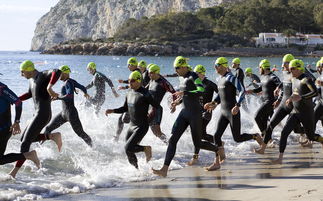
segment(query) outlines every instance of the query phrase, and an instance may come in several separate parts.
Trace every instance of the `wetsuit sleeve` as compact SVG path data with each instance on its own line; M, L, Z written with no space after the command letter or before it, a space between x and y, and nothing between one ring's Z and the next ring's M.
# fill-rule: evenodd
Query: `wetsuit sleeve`
M57 98L60 100L67 100L73 98L74 88L74 84L73 86L72 82L68 81L64 87L66 88L66 94L59 97Z
M3 96L6 99L12 104L15 104L15 121L20 120L21 115L22 111L22 101L18 98L16 94L7 87L6 86L3 90L2 88L2 93L0 93L2 97Z
M236 88L239 92L239 94L237 104L239 104L240 105L244 99L245 95L245 89L244 87L239 80L240 79L236 79L238 78L234 76L228 76L227 78Z
M163 76L165 77L178 77L178 74L176 73L172 74L167 74Z
M214 92L218 93L218 88L216 84L214 82L210 81L210 85L212 88Z
M260 86L257 88L252 90L254 94L255 93L258 93L262 91L262 86Z
M129 81L127 80L123 80L122 83L127 84L129 84Z
M218 104L222 103L221 102L220 95L218 93L213 101L214 102Z
M162 85L165 90L165 91L169 92L173 94L176 93L176 92L172 85L165 79L163 79ZM172 97L174 102L176 100L176 96L173 95Z
M304 99L308 99L312 98L316 96L318 92L317 93L317 89L313 80L311 79L305 78L300 81L304 84L306 84L306 85L310 91L309 93L301 95L302 98Z
M278 86L282 85L282 83L278 77L277 76L273 76L273 79L272 77L274 84L277 86L275 87L280 87Z
M128 111L128 109L127 98L126 98L123 106L119 108L115 109L114 108L114 113L123 113Z
M104 75L101 75L103 80L108 83L108 84L112 89L114 86L112 82L111 79L110 79Z
M157 109L161 107L159 103L155 101L151 94L147 91L146 96L148 103L154 107L156 109Z
M28 99L32 97L32 95L30 91L28 91L28 92L20 96L19 97L20 100L23 101Z
M89 89L93 87L96 79L97 79L97 75L96 73L93 77L92 81L86 86L86 89Z
M87 94L87 90L86 87L85 87L77 82L75 80L73 83L75 88L77 88L81 90L84 94Z
M49 83L50 84L54 85L57 81L59 78L61 74L61 71L57 69L54 69L51 73L51 77Z

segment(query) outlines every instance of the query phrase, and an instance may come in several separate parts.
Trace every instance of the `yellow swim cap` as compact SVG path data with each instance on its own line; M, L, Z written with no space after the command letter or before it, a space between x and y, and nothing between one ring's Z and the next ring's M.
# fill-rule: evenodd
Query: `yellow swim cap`
M194 68L194 72L203 74L204 76L206 74L206 70L204 66L202 65L198 65Z
M234 58L232 61L233 64L240 64L240 59L238 58Z
M128 59L127 64L129 65L138 66L138 62L136 58L134 57L132 57Z
M160 67L159 66L155 64L151 64L148 70L150 74L151 73L155 73L159 74L160 72Z
M220 57L216 59L215 64L216 66L220 66L221 65L225 67L228 67L228 60L224 57Z
M270 68L270 64L269 60L265 59L261 60L261 62L259 63L259 67L263 68L261 69L266 69Z
M20 71L26 71L30 72L35 70L34 63L29 60L25 60L20 66Z
M69 67L70 66L64 65L63 65L59 67L59 69L62 73L66 73L67 74L71 73L71 71Z
M90 62L89 64L88 62L87 68L89 68L93 70L96 70L96 64L94 62Z
M294 58L295 57L291 54L288 54L284 55L283 59L283 63L292 61Z
M188 65L187 60L189 59L182 57L184 56L177 56L174 61L174 64L173 64L175 68L178 67L188 67Z
M245 73L252 73L252 68L249 67L245 69Z
M305 72L304 63L303 61L298 59L293 59L295 60L290 61L289 66L291 68L295 68L302 71L303 72Z
M139 61L138 66L144 68L148 67L147 66L147 64L144 60L140 60L142 61Z
M136 80L137 82L141 82L142 78L141 72L140 74L138 71L133 71L129 76L129 80Z

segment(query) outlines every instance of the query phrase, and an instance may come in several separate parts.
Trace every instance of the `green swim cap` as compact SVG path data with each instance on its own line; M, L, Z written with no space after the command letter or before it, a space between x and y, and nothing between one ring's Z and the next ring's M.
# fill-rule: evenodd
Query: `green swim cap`
M144 60L140 60L142 61L139 61L138 66L144 68L148 67L147 66L147 64Z
M155 64L151 64L151 65L148 70L150 74L151 73L155 73L159 74L160 72L160 67L159 66Z
M215 64L215 65L220 66L221 65L225 67L228 67L228 60L224 57L220 57L216 59Z
M187 65L187 67L189 71L193 71L192 67L189 65Z
M142 78L141 72L140 74L138 71L133 71L129 76L129 81L130 79L135 80L139 82L141 82Z
M147 69L149 70L149 68L153 65L155 65L151 63L147 65Z
M20 71L26 71L30 72L35 70L34 63L29 60L25 60L22 64L21 62L20 68Z
M127 64L129 65L138 66L138 62L136 58L134 57L132 57L128 59Z
M322 65L322 61L321 60L317 61L316 66L316 67L320 67Z
M288 54L284 55L283 59L283 63L292 61L294 58L295 57L291 54Z
M71 71L69 67L70 66L65 65L63 65L59 67L59 70L63 72L61 73L64 73L69 74Z
M182 57L184 56L177 56L174 61L174 67L188 67L188 65L187 60L189 59Z
M206 74L206 70L204 66L202 65L198 65L194 68L194 72L203 74L204 76Z
M249 67L245 69L245 73L252 73L252 68Z
M90 62L89 64L88 62L87 68L89 68L93 70L96 70L96 64L94 62Z
M293 59L295 60L290 61L289 66L291 68L295 68L302 71L303 72L305 72L304 63L303 61L298 59Z
M265 59L261 60L261 62L259 63L259 67L263 68L261 69L266 69L270 68L270 64L269 60Z
M240 59L238 58L234 58L232 61L233 64L240 64Z

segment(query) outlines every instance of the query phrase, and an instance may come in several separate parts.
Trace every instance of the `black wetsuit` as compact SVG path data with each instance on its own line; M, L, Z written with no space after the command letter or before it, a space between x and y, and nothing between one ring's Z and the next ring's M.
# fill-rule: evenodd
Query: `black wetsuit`
M288 137L292 130L301 122L303 126L307 136L310 141L315 141L322 142L323 138L319 135L315 134L314 117L314 105L312 99L314 97L317 95L317 89L315 85L313 80L304 73L297 78L292 79L292 89L293 93L296 93L301 96L301 100L297 102L293 102L293 109L283 129L281 135L279 152L283 153L286 147Z
M93 97L93 98L90 99L89 103L94 105L97 113L99 111L105 100L105 82L107 82L110 87L113 88L114 86L111 80L108 78L103 74L97 71L96 71L93 76L93 78L91 82L87 87L86 85L86 89L89 89L93 87L94 85L95 89L95 93Z
M205 104L211 102L213 99L214 92L218 93L218 88L216 84L210 80L206 78L204 78L202 82L203 86L205 90L203 93L202 99L201 104L202 102L202 108L203 108ZM202 129L203 131L202 136L202 140L205 140L209 142L214 142L214 137L206 132L206 129L208 124L211 120L212 116L212 112L209 112L203 109L202 118ZM198 154L200 149L199 148L195 148L195 154Z
M19 99L14 92L13 92L4 84L0 82L0 165L1 165L25 159L24 155L21 153L11 153L4 155L7 145L8 141L12 134L10 130L11 124L12 126L11 117L11 104L15 104L15 110L16 112L15 117L15 121L19 121L21 116L22 110L22 103Z
M323 87L321 84L320 89L320 96L319 100L314 109L315 121L315 127L317 123L320 119L323 126ZM323 75L322 74L319 78L322 83L322 81Z
M263 103L257 111L255 116L255 120L258 126L258 127L262 133L264 135L267 128L267 122L272 115L274 111L273 104L274 103L276 99L274 95L274 91L280 84L281 83L278 77L271 72L269 74L265 75L262 76L262 79L261 86L253 90L254 93L258 93L262 91L263 93L262 97L264 102Z
M142 74L143 78L143 86L146 87L149 83L150 80L149 73L146 69Z
M135 153L144 151L144 146L139 145L139 144L148 131L149 126L148 121L148 116L147 118L148 113L149 105L151 105L156 108L160 108L161 107L153 98L147 89L141 87L136 90L130 89L127 94L125 102L123 106L117 109L114 109L114 113L122 113L129 112L130 120L130 125L127 132L125 149L129 162L137 168L138 168L137 159Z
M244 74L243 70L239 67L240 68L236 68L235 71L235 78L236 76L244 88Z
M221 113L218 119L216 131L214 137L215 142L218 146L222 146L222 142L221 138L228 124L230 124L231 131L234 139L237 142L241 142L250 140L255 138L255 135L243 133L245 134L240 133L241 129L240 112L234 116L231 111L234 106L240 105L244 98L245 92L244 88L238 79L229 72L222 76L218 82L218 90L219 90L218 94L214 100L217 104L221 104ZM236 99L236 92L239 91L238 102Z
M74 94L75 88L79 88L81 90L86 94L87 92L86 88L82 85L70 78L66 80L65 81L65 82L61 89L61 96L58 97L59 100L62 100L62 112L58 113L52 120L48 126L46 127L45 134L48 134L62 125L67 122L70 122L71 126L75 133L80 137L90 146L92 146L92 141L90 137L85 132L83 129L81 122L79 118L78 112L74 104Z
M121 114L119 118L118 119L117 130L116 135L117 139L120 135L124 127L125 122L126 123L129 123L130 121L130 117L128 112L124 112L126 113ZM141 73L140 69L138 67L131 72L136 71L138 72ZM130 83L127 81L129 80L123 80L122 84L123 83L126 84ZM127 90L129 87L127 84L126 88Z
M248 77L250 81L250 83L247 87L253 86L254 88L258 88L261 82L260 78L256 75L255 74L251 74L250 77Z
M171 84L162 76L160 76L160 78L156 80L150 80L150 81L147 87L150 93L156 102L160 104L166 92L174 93L176 92ZM150 112L151 119L149 124L152 126L153 125L160 125L162 117L163 111L162 107L158 108L160 109L152 108L152 110ZM175 98L176 97L173 97L173 101Z
M29 91L25 94L19 97L20 100L26 100L33 97L34 106L36 111L32 121L26 128L23 133L21 140L22 140L21 149L21 153L28 152L30 148L32 142L44 140L46 139L45 135L40 135L41 131L46 125L50 121L52 113L51 112L51 98L47 91L47 87L49 83L54 85L60 76L61 71L55 68L54 70L38 72L36 74L34 77L29 79ZM21 167L24 161L17 161L16 167Z
M282 84L279 85L279 88L281 88L281 92L278 98L280 102L280 104L278 108L270 120L270 122L265 133L264 143L266 144L271 140L272 136L272 132L275 127L288 115L290 114L293 108L293 104L287 105L286 106L286 101L292 94L292 84L291 79L292 79L291 75L292 74L287 71L283 71L283 80Z
M199 148L204 149L215 152L217 151L217 146L213 145L212 143L201 141L202 135L202 108L199 100L201 95L202 97L204 90L203 85L197 74L194 72L189 71L184 77L183 81L180 85L180 91L185 92L182 101L183 107L176 120L173 126L172 131L172 135L169 140L169 144L167 150L164 165L169 166L175 154L176 150L177 143L184 132L189 125L191 129L191 134L195 148Z

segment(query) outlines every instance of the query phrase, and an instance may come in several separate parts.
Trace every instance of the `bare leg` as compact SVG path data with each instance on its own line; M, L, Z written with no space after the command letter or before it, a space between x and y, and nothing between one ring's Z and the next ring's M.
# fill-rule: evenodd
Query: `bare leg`
M220 146L222 147L218 147L218 152L217 152L219 156L219 162L222 163L224 162L226 158L224 146Z
M14 178L16 178L16 176L20 168L21 167L15 167L10 171L9 175Z
M260 146L263 144L263 140L260 134L256 134L256 135L255 139Z
M145 146L144 148L144 152L146 157L146 161L149 162L151 160L152 156L152 150L151 146Z
M156 136L166 144L168 143L167 137L166 136L161 130L160 125L153 125L150 127L155 136Z
M283 158L283 153L281 153L280 152L279 157L278 159L272 161L272 164L282 164Z
M159 176L166 177L167 175L168 170L169 166L165 165L159 170L152 169L153 173Z
M24 153L23 154L27 160L31 160L33 163L34 161L34 163L39 170L40 166L40 162L38 158L37 153L35 150L32 151Z
M48 134L48 138L56 143L57 147L58 147L58 151L61 152L62 142L61 133L57 132L58 133L52 133Z

